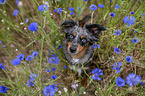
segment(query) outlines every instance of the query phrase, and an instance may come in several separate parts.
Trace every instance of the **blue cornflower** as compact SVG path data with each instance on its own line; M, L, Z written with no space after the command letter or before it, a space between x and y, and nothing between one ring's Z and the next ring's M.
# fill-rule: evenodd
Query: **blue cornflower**
M56 8L58 9L57 13L59 14L63 12L61 11L64 9L60 8Z
M34 60L36 58L34 57L38 55L38 52L37 51L33 51L32 54Z
M81 7L78 8L80 13L81 10Z
M14 16L18 16L16 15L20 13L19 12L16 8L13 13Z
M116 85L120 87L125 86L125 80L120 77L119 77L114 81L116 81Z
M5 48L5 45L3 45L3 48Z
M74 8L72 7L67 8L70 10L68 11L74 11Z
M33 32L33 31L37 31L37 24L38 23L34 22L32 23L28 26L28 28L29 30Z
M62 44L59 46L57 47L57 46L56 44L55 47L59 48L57 49L61 49L63 44Z
M63 67L66 68L66 65Z
M50 70L48 69L44 70L47 72L50 72Z
M140 82L140 86L141 84L143 87L144 83L145 82Z
M137 31L133 31L136 33L137 33Z
M0 0L0 4L5 4L6 0Z
M101 75L103 75L103 73L101 69L95 68L94 71L93 69L91 73L93 73L93 76L90 77L94 80L98 79L96 80L100 81L102 79L98 76Z
M110 0L110 4L112 1L113 0Z
M37 76L37 74L33 73L31 74L30 75L30 79L35 79Z
M110 13L111 18L112 17L115 17L116 16L115 13Z
M49 58L49 63L53 63L58 65L59 63L59 59L56 54L54 56L53 53L51 58Z
M125 16L127 17L124 17L123 21L124 23L128 23L129 19L129 16Z
M44 87L43 92L44 95L47 96L54 96L55 92L59 91L58 90L57 86L55 85L57 84L54 84Z
M116 11L117 10L118 10L120 6L117 4L115 6Z
M15 66L19 65L20 63L20 59L14 59L14 61L13 59L11 63Z
M16 0L16 4L19 8L18 4L20 0Z
M31 61L32 59L32 55L28 55L26 59L26 61Z
M127 27L129 27L129 26L134 24L136 18L132 16L131 15L129 20L129 16L125 16L127 17L124 17L123 22L126 23L127 23Z
M145 14L142 15L145 16Z
M39 11L47 11L48 8L47 5L45 5L41 4L38 8Z
M128 63L133 61L133 58L131 56L127 56L126 59L126 60Z
M51 71L55 71L56 69L54 66L52 69L51 67Z
M100 45L96 44L97 45L93 45L91 46L95 48L94 49L98 47L99 49L100 47Z
M29 19L27 18L25 18L25 23L28 23Z
M73 15L74 14L73 10L71 13L70 11L70 15Z
M3 63L1 63L0 66L1 69L5 70L5 65L4 67Z
M0 44L2 44L2 41L0 41Z
M90 9L93 11L95 11L97 8L97 6L93 4L91 4L89 8Z
M57 12L57 9L54 9L54 12Z
M117 31L116 29L114 35L119 35L123 32L120 30Z
M55 75L51 76L52 79L54 80L58 77Z
M85 0L83 1L87 1L89 0Z
M35 83L36 85L36 82L34 82L34 79L29 79L27 82L27 87L34 86Z
M132 14L134 14L133 10L131 13Z
M61 49L63 44L61 44L61 45L56 48Z
M0 86L0 92L3 93L7 93L7 90L8 88L4 86Z
M98 4L98 7L103 8L104 8L104 5L102 4Z
M21 55L16 56L19 60L20 58L20 61L24 60L24 54L19 54Z
M116 61L113 65L113 69L116 70L115 73L119 73L121 71L120 66L122 66L122 63L120 62L118 62L118 65Z
M118 48L114 47L114 51L116 54L120 54L121 52L122 51Z
M132 38L133 43L138 43L138 38L136 37L135 36L133 40Z
M57 12L57 14L58 14L62 13L63 9L62 8L58 8L53 10L55 11L53 12Z
M141 78L140 76L133 73L130 73L126 78L126 82L130 87L134 87L132 86L135 85L138 83L140 83L138 82L142 79Z

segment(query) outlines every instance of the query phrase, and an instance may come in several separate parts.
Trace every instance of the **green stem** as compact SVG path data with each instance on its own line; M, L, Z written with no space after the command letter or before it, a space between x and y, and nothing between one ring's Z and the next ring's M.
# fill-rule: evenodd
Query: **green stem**
M91 25L93 22L93 18L94 10L91 15Z

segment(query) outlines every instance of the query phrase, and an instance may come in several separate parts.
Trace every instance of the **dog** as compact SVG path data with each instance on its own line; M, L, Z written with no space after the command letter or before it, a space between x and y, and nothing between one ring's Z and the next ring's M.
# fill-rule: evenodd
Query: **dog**
M82 73L82 71L83 69L88 70L90 70L89 65L90 65L89 62L93 56L94 51L93 44L98 41L100 32L106 30L104 26L97 24L87 24L86 23L85 28L83 28L85 23L90 17L89 15L82 20L78 22L75 22L75 21L71 19L72 20L66 20L61 24L62 32L66 34L65 35L63 43L63 51L66 58L69 64L69 68L79 73L78 74L80 77Z

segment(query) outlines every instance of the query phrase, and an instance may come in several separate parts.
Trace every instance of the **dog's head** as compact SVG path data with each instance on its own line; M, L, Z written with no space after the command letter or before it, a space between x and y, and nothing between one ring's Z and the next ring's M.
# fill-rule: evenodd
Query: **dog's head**
M79 26L76 22L72 20L67 20L69 21L64 21L61 26L62 26L62 30L66 35L65 34L65 39L67 39L67 50L69 54L73 56L81 53L85 54L86 49L91 45L98 40L98 37L100 32L105 30L105 29L102 25L96 24L89 24L84 27L86 28L79 27Z

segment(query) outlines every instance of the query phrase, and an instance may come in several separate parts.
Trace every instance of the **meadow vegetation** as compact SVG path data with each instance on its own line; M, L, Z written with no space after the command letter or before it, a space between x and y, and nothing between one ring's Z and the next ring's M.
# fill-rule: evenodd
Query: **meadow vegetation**
M145 0L0 0L0 96L48 96L97 96L134 96L138 95L141 96L145 96ZM75 72L74 72L68 68L69 63L66 60L62 50L64 34L61 31L61 23L65 20L72 19L76 21L80 20L86 15L91 15L91 18L86 24L94 23L103 25L106 29L105 31L101 32L99 39L100 40L93 45L95 49L94 56L92 62L98 67L91 70L94 70L88 75L88 84L85 88L80 86L79 79L75 85Z

